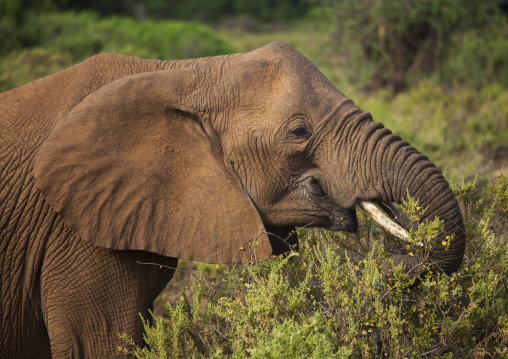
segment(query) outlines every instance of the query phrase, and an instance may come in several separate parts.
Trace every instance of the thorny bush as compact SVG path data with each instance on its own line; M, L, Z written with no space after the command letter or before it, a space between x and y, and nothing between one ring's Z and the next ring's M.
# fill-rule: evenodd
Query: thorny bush
M125 343L124 352L130 352L138 358L249 358L420 358L508 357L508 253L505 241L508 228L508 185L504 176L500 175L493 181L489 181L481 191L475 183L456 178L452 186L463 211L467 238L466 256L460 269L452 277L432 272L417 283L398 266L390 280L383 279L382 264L395 250L425 259L428 240L442 224L438 221L421 225L419 231L411 234L414 243L423 242L425 246L406 244L388 234L368 218L359 213L361 226L357 234L335 233L314 229L299 229L300 245L299 251L284 257L273 258L257 265L219 266L214 277L202 276L192 296L184 295L173 305L166 303L164 317L155 316L154 327L145 322L147 348L136 347L127 335L121 335ZM408 199L403 207L410 217L424 211L415 199Z

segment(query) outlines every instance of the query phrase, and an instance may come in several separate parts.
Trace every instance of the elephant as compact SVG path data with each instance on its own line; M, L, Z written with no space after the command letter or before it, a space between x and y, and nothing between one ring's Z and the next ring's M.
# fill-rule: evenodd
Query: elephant
M374 119L340 91L303 55L283 43L271 43L251 52L196 59L167 61L142 59L118 54L100 54L55 74L0 94L0 235L1 305L0 358L112 357L120 354L116 347L123 345L116 333L128 333L138 345L143 345L143 329L139 314L147 317L155 299L172 277L179 258L212 263L256 263L293 250L298 241L293 229L302 225L337 231L355 232L358 228L356 207L393 208L410 194L428 209L419 221L428 221L438 216L445 221L443 232L435 237L431 252L432 268L450 275L460 267L465 247L464 225L459 206L445 178L428 158ZM393 265L403 263L407 268L418 268L415 257L399 254L391 258ZM445 237L452 238L446 247L441 243Z

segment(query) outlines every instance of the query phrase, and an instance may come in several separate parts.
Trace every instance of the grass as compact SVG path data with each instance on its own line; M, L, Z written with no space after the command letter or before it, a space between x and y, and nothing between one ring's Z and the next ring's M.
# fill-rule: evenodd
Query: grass
M115 52L145 58L172 59L193 58L236 52L222 37L206 25L192 22L170 21L148 21L140 22L124 17L113 17L100 19L96 14L85 12L77 13L52 13L32 14L19 30L32 46L26 48L16 49L0 58L0 91L5 91L66 68L98 53Z

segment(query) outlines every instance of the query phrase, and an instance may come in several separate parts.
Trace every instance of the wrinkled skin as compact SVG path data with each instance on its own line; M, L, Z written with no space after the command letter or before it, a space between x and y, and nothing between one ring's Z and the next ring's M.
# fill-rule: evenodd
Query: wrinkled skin
M0 95L0 240L1 299L0 358L93 357L118 355L117 346L122 344L115 333L126 332L142 346L142 326L137 313L148 316L148 309L172 276L178 257L216 263L261 261L289 250L296 239L288 235L295 226L316 226L334 230L357 231L355 206L360 200L400 203L408 192L428 208L424 219L445 218L445 232L437 237L432 256L435 268L451 274L460 265L464 250L463 223L457 203L444 177L426 157L360 110L352 101L334 87L308 60L288 46L275 43L249 53L184 61L153 61L112 54L99 55L66 70ZM395 264L402 262L409 268L417 266L413 258L399 255L393 258ZM440 244L444 235L456 233L446 252ZM256 242L256 252L247 246Z

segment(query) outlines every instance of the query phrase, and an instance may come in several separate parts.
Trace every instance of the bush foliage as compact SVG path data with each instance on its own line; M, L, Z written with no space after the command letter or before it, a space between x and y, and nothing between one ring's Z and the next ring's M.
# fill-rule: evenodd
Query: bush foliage
M502 57L508 44L506 37L498 36L494 39L489 39L492 30L506 24L506 18L501 11L498 0L435 0L425 1L415 0L401 1L381 0L347 1L321 0L320 2L329 5L335 14L336 38L339 50L346 53L345 59L352 70L352 80L369 88L387 87L394 92L398 92L408 87L410 83L439 70L449 58L448 66L460 73L455 72L453 78L448 77L448 71L443 72L443 79L479 84L485 84L485 79L464 77L468 72L468 65L477 64L479 59L487 59L487 63L493 62L504 71L507 67L507 56ZM479 68L475 65L472 70L480 70L474 75L487 74L495 79L498 72L488 67ZM469 47L457 57L454 52L459 51L464 43ZM478 38L482 39L486 44L479 43ZM508 85L505 77L503 84Z
M101 19L96 14L84 12L78 13L51 13L31 14L18 31L24 39L32 45L30 47L12 51L0 58L0 91L4 91L58 71L99 53L113 52L145 58L172 59L192 58L217 55L234 52L234 50L222 37L205 25L191 22L167 21L148 21L140 22L124 17L113 17Z
M102 52L117 52L140 57L166 59L175 59L211 56L232 52L232 48L226 44L224 40L206 26L201 24L192 22L148 21L139 22L127 17L112 17L100 19L93 13L80 12L82 13L61 13L34 15L29 21L28 31L34 32L31 36L41 46L54 52L61 53L70 52L75 59L83 59Z
M261 0L256 1L242 0L217 0L213 1L203 0L174 1L168 0L89 0L85 1L53 0L38 1L34 0L0 0L0 17L4 14L8 17L18 19L23 16L23 12L34 10L38 12L45 11L93 11L103 16L119 15L133 17L141 20L152 19L163 19L195 20L213 22L232 16L248 16L261 21L286 21L301 18L312 6L311 2L306 0L281 0L277 1Z
M300 245L299 252L258 264L235 267L219 266L214 276L202 276L192 296L183 295L174 305L165 302L165 316L156 316L154 327L145 321L146 341L151 347L137 348L126 335L121 335L127 344L123 350L141 358L223 358L311 358L388 357L392 358L421 357L462 358L467 357L505 357L508 353L508 282L508 249L503 238L508 232L508 184L502 174L479 191L474 182L456 179L453 189L463 209L467 239L466 255L460 270L450 277L434 272L418 281L406 275L403 268L398 266L392 279L383 278L382 264L389 257L388 248L415 255L419 247L400 243L363 215L361 219L362 226L357 234L334 233L315 229L299 229ZM414 240L425 242L430 224L422 224L418 232L413 234ZM420 207L411 199L404 208L410 215Z

